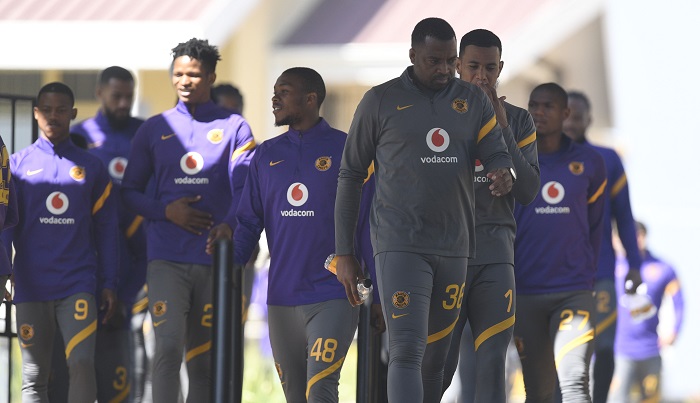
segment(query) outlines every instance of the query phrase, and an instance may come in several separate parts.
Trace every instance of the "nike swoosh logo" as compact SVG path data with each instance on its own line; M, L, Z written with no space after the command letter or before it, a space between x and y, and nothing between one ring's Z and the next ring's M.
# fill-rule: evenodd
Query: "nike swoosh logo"
M270 161L269 166L274 166L282 162L284 162L284 160L279 160L281 161L275 161L277 162Z
M27 170L26 174L28 175L26 176L32 176L37 174L43 171L43 168L39 168L41 169L31 170Z
M397 315L393 313L392 314L392 319L396 319L401 317L409 315L408 314L408 313Z
M166 140L176 135L173 132L172 134L166 135L161 135L161 140Z
M413 104L411 104L409 105L403 106L397 105L396 109L398 110L396 111L401 111L405 109L409 108L413 106Z
M167 321L167 319L163 319L163 320L155 322L153 322L153 326L156 327L160 326L163 323Z
M33 343L31 344L20 343L22 348L26 348L30 347L34 345Z

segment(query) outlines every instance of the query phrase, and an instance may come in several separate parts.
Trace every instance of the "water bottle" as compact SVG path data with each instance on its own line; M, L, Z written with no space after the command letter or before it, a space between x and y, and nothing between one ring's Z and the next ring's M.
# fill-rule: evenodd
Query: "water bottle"
M360 297L362 302L366 300L373 291L373 284L371 278L366 278L364 279L358 279L357 288ZM336 254L330 254L325 261L324 265L325 269L326 269L335 275L337 275L336 268Z

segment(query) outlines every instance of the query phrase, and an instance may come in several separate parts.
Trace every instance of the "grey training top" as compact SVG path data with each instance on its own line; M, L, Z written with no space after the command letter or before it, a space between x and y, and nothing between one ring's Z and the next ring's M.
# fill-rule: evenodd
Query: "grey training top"
M514 164L517 175L517 179L510 194L500 197L494 197L488 188L492 181L485 176L487 172L478 162L475 169L474 183L476 199L476 256L468 261L470 265L481 265L499 263L505 263L514 264L514 241L516 229L516 224L513 216L514 202L526 205L532 202L540 189L540 176L537 152L536 137L536 129L531 116L526 110L508 103L504 103L507 115L509 127L502 130L503 136Z
M389 250L457 257L471 257L474 251L474 193L473 182L475 159L479 158L489 171L513 165L489 100L481 88L454 78L444 89L433 94L420 91L410 77L411 66L400 77L370 89L359 104L350 128L340 168L335 210L336 253L343 256L354 252L353 244L361 194L361 187L369 166L374 160L376 189L370 216L372 243L375 255Z

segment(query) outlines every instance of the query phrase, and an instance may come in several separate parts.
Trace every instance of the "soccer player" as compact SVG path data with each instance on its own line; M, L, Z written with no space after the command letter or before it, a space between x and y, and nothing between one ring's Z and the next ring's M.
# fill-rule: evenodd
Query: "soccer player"
M538 154L541 176L541 190L535 200L528 206L516 205L514 214L517 224L515 243L515 273L517 289L518 310L513 337L521 359L527 402L550 402L554 393L557 376L565 402L590 402L588 368L593 347L594 327L592 320L594 309L593 287L602 234L606 179L604 159L593 149L577 144L563 134L562 126L569 113L566 92L554 82L538 86L531 92L528 107L536 125Z
M11 174L9 160L9 155L2 137L0 137L0 157L2 160L0 166L0 232L13 227L17 224L18 218L18 214L17 197L14 188L14 183L11 179ZM12 270L10 255L4 244L0 241L0 293L2 293L2 299L10 301L12 296L10 291L6 287L7 282L11 276Z
M117 288L118 248L118 229L116 198L108 172L100 160L75 146L69 138L69 125L77 114L72 90L63 83L53 82L42 87L38 93L34 116L41 131L40 137L34 144L11 156L10 166L16 186L19 209L19 223L14 229L3 233L4 241L13 241L16 253L13 266L18 330L23 362L23 377L22 396L24 402L44 402L48 400L47 389L55 331L60 331L63 337L69 374L68 402L95 402L96 388L94 356L98 311L95 295L100 289L100 309L105 311L101 324L109 323L116 307L115 292Z
M233 112L233 113L242 114L244 104L243 97L238 88L230 84L221 84L212 88L212 99L216 104Z
M618 330L615 343L616 365L613 384L618 386L611 391L611 402L616 403L630 402L631 390L637 386L640 392L642 402L660 401L662 380L661 375L662 364L660 352L661 348L672 345L675 341L682 325L684 314L684 303L680 283L672 266L654 255L647 248L647 230L644 224L637 222L637 234L639 250L643 258L641 269L641 275L646 291L656 309L656 314L644 320L635 318L635 313L621 303L624 294L626 277L628 270L626 260L622 258L618 260L616 275L619 304ZM674 308L674 325L670 333L660 337L657 331L659 323L658 311L665 296L672 300Z
M499 99L497 91L498 78L503 68L501 41L493 32L483 29L476 29L464 35L460 42L460 53L457 68L461 79L481 87L489 97L515 167L517 178L510 193L503 197L494 197L489 190L490 181L479 161L474 170L475 204L476 256L469 260L464 296L464 302L452 338L443 380L443 392L450 385L462 350L463 364L472 368L473 377L462 380L462 395L466 401L487 402L506 402L505 371L506 351L511 340L516 311L513 245L516 228L513 212L515 201L526 206L536 197L540 184L535 126L529 113L525 110ZM472 335L468 343L460 343L463 329Z
M149 305L154 327L156 344L153 374L153 400L159 402L175 402L179 392L179 371L184 348L189 380L187 402L210 401L210 356L212 315L212 280L211 257L206 251L207 233L215 223L235 228L235 212L244 182L251 151L255 144L248 124L242 117L215 105L210 98L211 88L216 78L216 64L220 58L218 49L204 40L194 38L173 48L173 59L171 67L172 82L179 99L176 107L148 119L138 130L132 142L130 158L122 183L123 198L127 206L147 220L147 278ZM155 193L152 197L145 190L151 177L155 184Z
M388 401L440 402L444 367L453 328L456 324L462 303L468 258L474 256L474 166L477 158L483 163L491 181L489 188L495 197L509 193L514 179L510 170L513 166L490 100L482 88L454 78L458 56L454 29L440 18L428 18L419 22L413 30L409 55L411 64L401 76L368 90L357 108L345 146L339 178L335 212L338 278L344 283L349 303L357 305L360 301L354 286L363 275L354 256L354 237L363 183L368 168L374 162L376 191L371 210L371 230L380 295L389 337Z
M142 382L134 382L130 343L131 313L137 294L144 286L146 279L146 255L145 234L141 225L143 218L134 214L118 198L119 236L120 255L119 268L119 285L117 291L117 307L110 321L102 326L98 324L96 354L96 363L98 394L98 401L103 402L122 399L129 395L132 387ZM96 96L101 105L96 115L71 127L71 134L79 135L86 140L88 151L99 158L107 168L113 182L116 194L118 195L125 169L128 163L128 155L133 137L143 120L130 116L134 98L135 80L129 71L119 66L112 66L103 70L98 77ZM142 350L143 346L133 346Z
M630 269L627 275L632 282L627 292L634 292L641 281L639 270L641 260L636 240L634 220L631 209L627 179L620 157L613 149L594 145L588 142L586 133L592 121L589 101L585 94L574 91L568 93L568 106L571 112L564 124L564 132L576 142L593 148L603 156L606 165L608 186L605 202L603 224L603 235L595 285L596 312L593 318L596 328L595 351L593 369L593 403L606 403L615 363L614 346L618 312L615 282L615 253L612 243L612 227L614 219L628 260Z
M287 132L260 145L252 161L237 216L239 224L235 232L235 256L238 263L246 262L257 244L262 230L266 231L271 256L267 297L270 340L275 363L287 402L337 402L340 371L358 324L359 307L350 306L345 299L345 290L332 273L323 268L324 261L334 250L333 211L338 175L346 134L331 127L318 113L326 93L322 77L311 68L295 67L283 72L275 82L272 103L276 126L289 125Z

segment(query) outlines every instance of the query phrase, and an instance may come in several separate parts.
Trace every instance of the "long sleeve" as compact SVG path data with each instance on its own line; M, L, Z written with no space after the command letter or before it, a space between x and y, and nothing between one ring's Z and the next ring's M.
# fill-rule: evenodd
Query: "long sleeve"
M508 148L517 175L517 179L512 188L512 193L516 201L522 205L526 205L532 202L535 198L540 188L540 173L538 161L536 135L536 129L531 116L527 111L522 110L522 112L512 118L519 121L511 123L507 128L502 130L504 140ZM512 128L517 127L518 133L513 133ZM507 118L511 119L511 113Z
M150 220L165 220L166 204L148 195L146 191L149 180L154 174L154 164L153 157L150 146L148 142L148 122L141 126L134 136L129 156L129 163L124 174L121 190L121 197L128 208L142 216Z
M356 111L349 131L344 150L339 176L335 207L335 225L336 255L347 255L354 254L354 238L356 231L362 196L362 187L369 168L375 156L376 148L376 137L379 132L376 116L378 108L376 97L372 91L365 94Z
M107 288L116 291L118 283L119 248L118 250L119 238L118 234L119 228L117 213L116 195L112 193L113 188L113 184L105 168L103 168L99 173L92 192L92 213L98 258L98 266L100 269L98 281L98 289Z
M605 163L601 155L597 155L597 162L594 167L594 174L592 175L588 190L588 210L589 234L590 240L594 253L594 262L598 261L600 254L601 245L603 234L604 208L605 204L607 183L606 174Z
M234 231L234 263L243 265L248 261L259 240L264 227L265 217L259 183L257 164L258 160L254 157L249 166L247 177L240 197L236 216L238 223Z
M229 175L231 183L232 200L230 208L224 220L230 227L233 231L237 224L236 215L241 197L244 191L244 186L248 175L249 167L256 145L252 135L251 130L248 124L244 122L240 126L238 131L235 136L232 136L232 147L233 151L229 163Z
M679 334L684 318L684 300L682 290L678 279L672 268L670 268L672 275L672 280L665 286L665 295L671 297L674 307L674 334Z
M641 259L638 247L635 221L632 213L627 178L622 163L615 152L616 159L614 172L613 183L608 183L609 195L611 202L611 213L616 222L619 236L625 250L630 269L639 269L641 265Z

